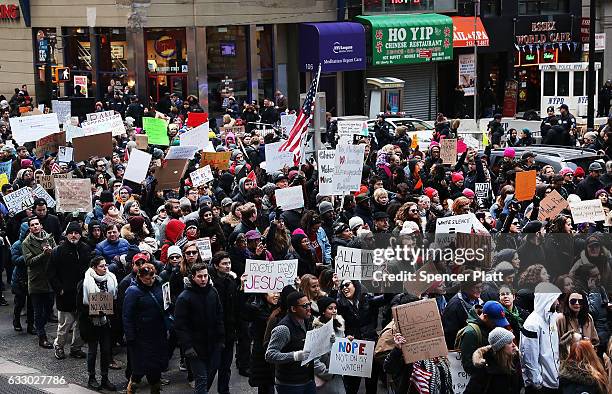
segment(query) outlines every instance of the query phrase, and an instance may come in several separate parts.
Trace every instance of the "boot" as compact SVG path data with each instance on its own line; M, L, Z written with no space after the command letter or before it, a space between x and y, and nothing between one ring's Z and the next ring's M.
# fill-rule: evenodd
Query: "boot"
M161 392L161 382L157 382L157 383L150 385L150 393L153 394L160 394Z
M20 320L20 318L17 314L17 316L14 316L13 322L13 326L15 331L20 332L23 330Z
M112 383L109 381L108 376L102 376L102 378L100 384L100 388L101 388L108 391L113 391L111 392L117 391L117 387Z
M95 375L90 375L87 386L92 389L94 390L98 390L100 389L100 385L97 381Z
M137 390L139 384L131 379L130 379L128 383L127 390L127 394L135 394Z
M37 335L36 331L33 325L34 324L28 323L27 326L27 333L31 335Z
M40 337L39 340L39 346L46 349L51 349L53 348L53 344L50 343L46 337Z

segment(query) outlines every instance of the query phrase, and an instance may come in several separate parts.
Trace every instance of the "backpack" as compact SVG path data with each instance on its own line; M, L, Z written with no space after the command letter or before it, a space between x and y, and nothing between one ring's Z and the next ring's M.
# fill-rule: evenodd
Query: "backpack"
M470 327L476 332L476 333L479 346L483 343L483 336L480 327L475 323L467 323L467 326L464 327L457 333L454 346L454 349L460 349L463 338L469 326Z

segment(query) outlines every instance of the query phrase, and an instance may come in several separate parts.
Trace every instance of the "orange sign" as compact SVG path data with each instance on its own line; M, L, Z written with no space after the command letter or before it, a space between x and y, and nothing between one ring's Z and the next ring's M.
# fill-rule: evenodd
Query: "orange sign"
M536 173L535 169L530 171L518 172L517 171L515 181L515 196L516 200L521 201L531 200L535 196L536 188Z

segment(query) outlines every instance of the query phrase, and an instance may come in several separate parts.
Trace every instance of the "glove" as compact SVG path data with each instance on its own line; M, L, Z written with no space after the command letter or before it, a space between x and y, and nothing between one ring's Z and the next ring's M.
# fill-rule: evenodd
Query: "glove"
M293 355L294 361L302 361L306 359L307 359L310 354L310 350L300 350L302 351L297 351L293 352Z
M197 355L196 351L192 348L191 348L185 351L185 357L188 358L196 358L197 356Z
M333 343L331 344L335 343L336 339L335 334L332 333L331 337L330 335L330 343Z

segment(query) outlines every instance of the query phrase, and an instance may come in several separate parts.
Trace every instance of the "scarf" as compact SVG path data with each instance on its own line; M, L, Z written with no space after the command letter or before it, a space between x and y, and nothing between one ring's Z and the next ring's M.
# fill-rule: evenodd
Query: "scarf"
M86 272L84 277L83 284L83 305L89 305L88 299L88 295L91 294L101 292L100 287L106 287L106 291L112 294L114 299L116 298L117 292L117 281L115 275L109 271L103 276L97 275L94 269L90 267Z
M517 322L520 327L522 327L523 323L523 319L520 317L518 309L515 305L513 305L511 310L510 310L504 306L504 310L506 314L511 316L513 320Z

